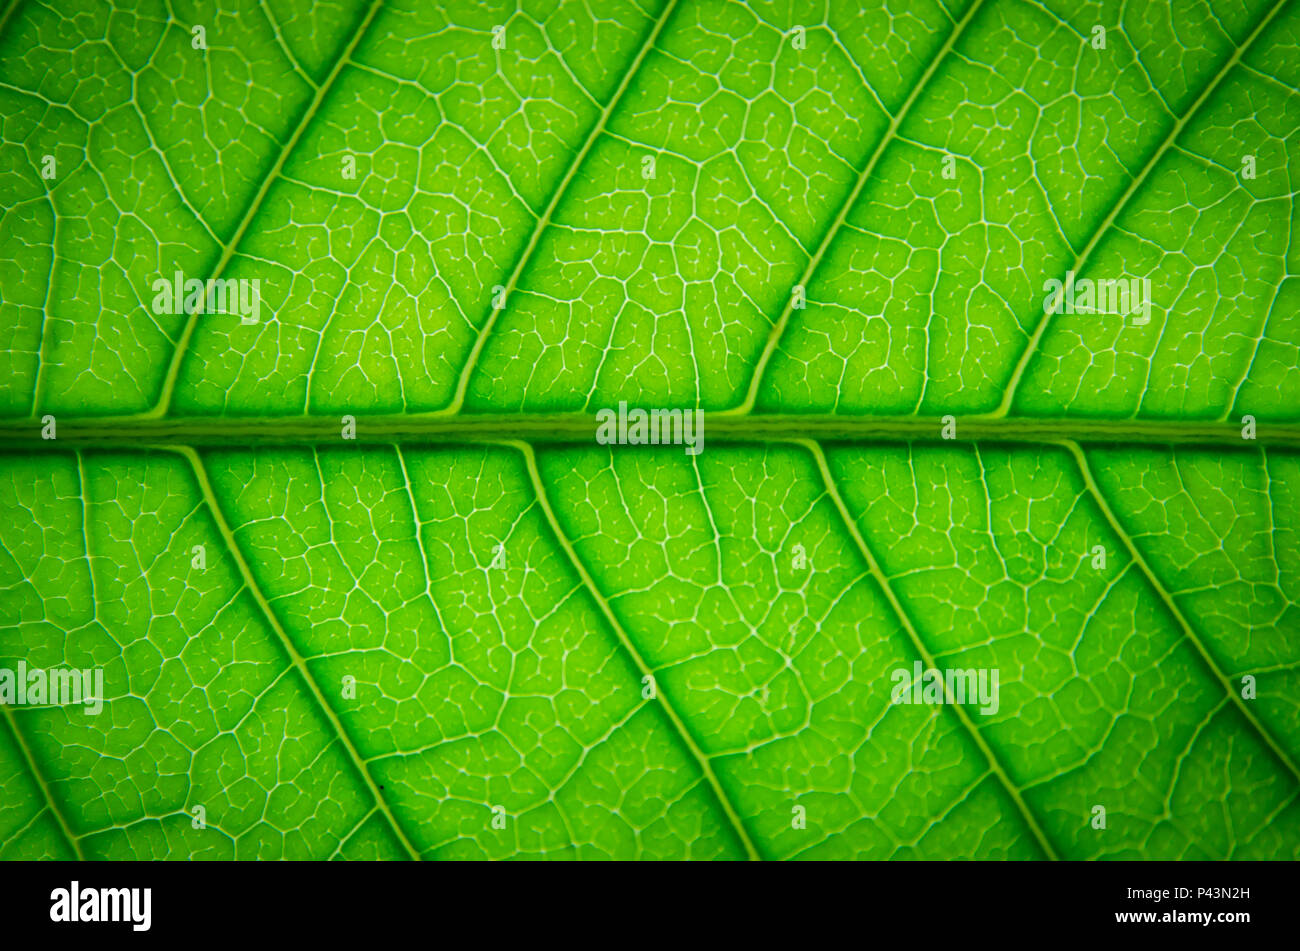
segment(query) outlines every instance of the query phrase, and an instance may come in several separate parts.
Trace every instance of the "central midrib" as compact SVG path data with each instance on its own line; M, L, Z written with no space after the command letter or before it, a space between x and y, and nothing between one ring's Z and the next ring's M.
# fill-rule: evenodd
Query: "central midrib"
M56 419L55 439L42 438L43 424L33 420L0 423L0 451L81 447L144 448L155 446L236 445L240 446L458 443L484 441L577 442L595 443L599 422L596 414L563 414L355 415L355 440L343 438L345 416L246 418L206 417L155 419L137 417ZM703 447L713 442L761 442L795 437L829 441L1056 444L1063 442L1216 447L1222 449L1300 449L1300 421L1256 422L1253 438L1245 438L1241 421L1006 417L851 416L828 414L749 415L744 417L703 411Z

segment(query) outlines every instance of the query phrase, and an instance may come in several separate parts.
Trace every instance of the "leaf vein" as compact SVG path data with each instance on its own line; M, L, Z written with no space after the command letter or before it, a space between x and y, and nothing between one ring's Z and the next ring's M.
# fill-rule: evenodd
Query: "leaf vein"
M520 452L524 459L537 500L556 539L623 648L643 676L653 677L653 671L631 639L560 525L539 472L533 447L527 442L511 441L505 444ZM757 860L762 857L747 831L744 823L721 784L707 756L698 745L685 723L663 691L656 691L659 703L690 754L695 760L732 826L733 831L750 859Z
M374 0L359 25L352 38L343 50L328 75L316 90L286 143L281 149L276 162L263 179L261 185L246 208L232 237L224 246L220 258L208 276L208 280L218 280L232 260L249 227L260 209L272 185L279 179L289 157L295 150L303 135L314 119L321 105L383 6L383 0ZM170 408L181 366L197 326L199 313L189 314L179 341L174 349L155 405L142 415L143 419L166 416Z
M1110 527L1122 541L1130 557L1138 566L1151 588L1181 628L1184 635L1214 679L1220 683L1236 708L1294 779L1300 784L1300 769L1269 731L1250 709L1178 605L1144 557L1110 506L1095 480L1085 454L1077 443L1067 441L1063 443L1074 458L1084 481Z
M920 636L870 547L861 533L841 496L820 444L811 440L791 440L811 454L822 477L827 495L835 506L841 520L903 628L912 647L920 656L927 668L937 669L936 659ZM1015 805L1038 845L1047 857L1056 860L1058 855L1025 801L1021 791L1012 780L997 755L971 720L964 704L949 704L950 708L967 731L987 761L991 770Z
M1147 181L1150 174L1178 139L1192 118L1196 115L1281 9L1287 4L1288 0L1278 0L1247 37L1233 52L1204 87L1199 95L1177 120L1164 139L1154 150L1143 167L1133 179L1095 230L1082 251L1077 254L1067 272L1081 273L1092 254L1133 198ZM1001 402L991 415L1003 416L1008 413L1024 374L1041 341L1050 322L1051 315L1045 312L1041 316L1005 387Z
M201 459L196 451L189 447L177 447L173 449L189 462L201 492L227 548L244 582L287 655L292 665L299 673L322 712L333 728L353 767L357 771L403 847L413 859L421 855L408 838L370 772L367 764L344 727L340 718L328 701L291 637L287 633L258 582L241 549L218 501Z
M30 774L45 798L48 808L55 819L61 833L79 860L86 860L79 838L72 833L71 829L57 804L29 746L18 727L14 713L7 704L0 704L0 709L4 709L4 719L14 736L16 744Z
M888 147L896 138L899 129L924 90L928 87L939 66L945 59L982 5L983 0L975 0L960 21L956 23L944 44L931 59L930 63L897 113L893 115L889 126L875 148L846 199L842 204L836 218L827 229L798 282L805 290L821 265L826 253L834 242ZM742 403L726 412L738 415L748 414L753 407L768 364L779 345L794 309L793 287L756 365L748 390Z
M504 288L504 301L507 306L526 267L530 263L543 235L550 227L553 215L594 144L599 138L646 57L654 46L676 7L677 0L669 0L664 8L604 109L553 191L550 200L531 232L528 242L515 262ZM450 403L438 413L453 416L459 413L464 402L470 379L488 339L502 310L492 307L479 333L458 379L457 387Z

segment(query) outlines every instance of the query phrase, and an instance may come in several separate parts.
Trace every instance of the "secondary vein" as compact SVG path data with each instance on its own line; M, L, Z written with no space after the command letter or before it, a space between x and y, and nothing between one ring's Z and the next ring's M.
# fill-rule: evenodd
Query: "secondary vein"
M1127 553L1142 572L1147 582L1180 627L1197 654L1214 679L1219 682L1238 711L1252 727L1293 778L1300 784L1300 769L1252 711L1199 636L1172 596L1159 579L1113 511L1095 480L1085 454L1078 444L1071 442L1062 443L1073 456L1088 489L1110 527L1125 546Z
M600 116L554 190L543 213L532 230L528 243L518 258L504 287L504 302L507 307L520 279L533 257L543 233L549 229L553 215L595 142L599 138L645 58L654 46L676 6L677 0L669 0ZM469 382L481 353L502 310L492 307L483 325L460 374L455 392L448 406L437 412L448 415L458 414L463 405Z
M902 626L912 647L919 655L927 668L938 669L935 658L921 638L870 547L858 529L857 525L841 496L820 444L811 440L791 440L811 454L821 474L826 491L851 537ZM970 735L986 759L992 772L1016 806L1040 848L1048 858L1055 860L1059 857L1024 799L1020 789L1014 783L994 751L974 724L964 704L951 704L951 709Z
M962 18L954 27L944 45L935 55L899 111L892 117L890 125L864 166L846 200L842 203L836 218L828 228L800 278L798 284L806 289L820 266L825 255L844 225L850 212L887 149L895 138L902 123L929 84L938 67L952 49L981 6L984 0L975 0ZM745 397L741 404L727 411L739 415L747 414L752 410L767 366L782 338L794 308L794 296L791 292L760 356Z
M191 466L200 490L228 550L234 560L244 582L289 658L291 664L299 673L322 712L330 723L352 764L368 788L378 807L383 813L396 837L412 859L420 859L419 850L411 843L371 774L365 760L356 748L337 714L308 668L304 658L283 627L256 579L238 544L216 496L204 466L197 452L187 447L174 447L174 451L185 457Z
M72 833L71 829L58 806L43 775L37 766L36 761L24 737L20 731L13 711L6 705L0 704L0 709L4 710L4 718L13 734L20 753L29 772L44 796L48 808L55 820L62 834L79 860L86 860L79 839Z
M318 111L320 106L370 27L383 4L383 0L374 0L354 35L339 57L325 80L316 90L289 139L281 150L275 164L265 176L258 190L245 210L233 236L224 246L219 259L207 280L219 279L234 256L247 230L260 209L273 183L280 179L282 170ZM142 417L157 418L165 416L170 408L180 368L198 323L199 314L195 312L188 317L180 338L174 350L156 404Z
M652 669L641 654L591 576L558 521L537 467L535 454L531 445L524 442L512 441L505 444L522 453L539 504L555 537L625 651L643 676L654 678ZM761 856L744 825L743 821L719 780L709 758L699 746L665 693L661 690L656 692L660 706L674 727L690 755L694 758L750 860L760 860Z
M1146 181L1149 175L1182 133L1189 121L1193 118L1272 20L1289 0L1278 0L1242 44L1238 46L1203 89L1200 95L1176 121L1163 141L1157 147L1093 233L1087 244L1074 260L1066 272L1080 273L1097 247L1128 204ZM1052 316L1045 312L1038 321L1026 347L1020 357L1004 390L1002 400L992 415L997 416L1005 415L1010 409L1022 377L1038 347Z

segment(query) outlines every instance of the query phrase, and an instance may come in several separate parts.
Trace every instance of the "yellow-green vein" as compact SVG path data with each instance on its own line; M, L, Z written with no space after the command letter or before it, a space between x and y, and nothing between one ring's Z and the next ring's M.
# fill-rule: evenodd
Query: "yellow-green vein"
M1300 784L1300 770L1272 735L1256 717L1198 635L1170 593L1164 586L1137 547L1110 506L1095 480L1084 453L1078 444L1069 441L1062 443L1074 457L1082 477L1092 497L1109 525L1124 545L1127 552L1143 574L1147 582L1181 628L1185 636L1215 680L1219 682L1237 709L1295 780Z
M959 22L955 24L945 43L931 59L930 63L899 110L893 117L889 126L863 168L847 198L841 205L835 220L831 223L797 283L806 289L820 266L826 253L834 242L865 186L914 105L981 6L984 0L975 0ZM757 363L744 399L739 405L723 412L744 416L752 410L767 366L780 342L793 312L795 300L792 288L777 322L773 326L765 346Z
M420 855L401 827L338 715L329 702L292 639L282 625L261 588L241 549L218 501L204 466L197 452L188 447L171 447L189 461L200 490L226 546L245 584L296 670L307 686L323 714L330 723L352 764L368 788L378 807L384 814L395 835L412 858L418 859Z
M812 455L822 477L826 491L859 552L885 596L903 628L913 649L918 653L927 668L937 668L936 660L920 636L867 542L859 530L839 492L820 444L810 440L794 440L796 444L802 447ZM964 704L952 704L951 709L970 735L988 763L991 770L1017 808L1037 843L1047 857L1054 860L1059 857L1023 798L1021 791L1011 779L998 757L975 725Z
M233 236L224 246L220 258L208 276L209 280L219 279L234 256L247 230L256 216L274 182L278 180L285 165L344 67L348 63L382 6L384 0L374 0L359 25L354 35L335 62L329 74L316 90L287 142L281 150L274 165L264 177L258 190L245 210ZM145 418L155 418L165 416L170 408L181 365L197 326L199 313L189 315L171 358L155 405L141 416Z
M1076 256L1066 271L1078 274L1083 270L1092 254L1131 200L1146 181L1152 171L1181 134L1190 120L1194 117L1288 0L1278 0L1241 45L1237 48L1205 86L1197 98L1176 121L1163 141L1159 144L1096 229L1085 247ZM1020 381L1039 345L1052 316L1045 311L1041 316L1005 387L1001 402L991 415L1002 416L1009 412Z
M47 806L62 834L78 859L82 860L86 858L81 847L79 839L72 832L57 804L42 773L37 766L35 758L18 727L13 713L7 705L0 705L4 712L4 719L14 736L16 744L30 774L45 798Z
M535 495L554 536L623 648L643 676L653 678L653 671L642 655L603 595L559 523L540 475L532 446L526 442L510 441L504 443L520 452L524 458ZM757 860L761 857L741 818L721 784L711 763L664 692L660 690L656 692L660 705L690 754L694 758L732 826L733 831L750 859Z
M546 207L533 229L527 244L517 259L504 287L503 302L507 307L521 277L532 258L543 234L549 227L554 214L568 188L593 146L603 131L645 58L656 43L676 6L677 0L668 0L664 8L604 109L553 191ZM494 327L496 320L502 309L491 307L458 379L457 386L451 402L438 413L449 415L457 414L463 405L469 382L480 355Z

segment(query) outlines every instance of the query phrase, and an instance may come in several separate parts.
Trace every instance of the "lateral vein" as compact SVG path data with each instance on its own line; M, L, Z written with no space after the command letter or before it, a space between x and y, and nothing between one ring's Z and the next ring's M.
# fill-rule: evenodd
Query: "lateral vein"
M538 470L534 450L528 442L509 441L503 444L519 451L524 459L536 498L555 537L625 651L643 676L653 677L653 671L641 654L598 587L561 526L550 504L548 495ZM700 769L750 860L760 860L761 855L746 829L743 821L721 784L708 757L702 750L663 691L656 691L659 704Z
M0 709L4 709L4 718L15 738L16 743L29 772L44 796L48 808L55 819L62 834L78 859L84 861L86 857L82 849L79 838L72 833L71 829L58 806L49 788L47 781L38 766L30 748L18 727L14 713L8 705L0 705Z
M1149 585L1181 628L1184 635L1214 679L1219 682L1238 711L1252 727L1279 761L1296 781L1300 784L1300 769L1244 701L1176 602L1139 550L1110 506L1095 480L1085 454L1077 443L1067 441L1063 444L1073 456L1088 489L1109 525L1125 546L1127 552L1144 576Z
M1182 133L1186 126L1215 91L1288 0L1278 0L1242 44L1238 46L1207 84L1197 98L1176 121L1164 140L1160 143L1093 233L1087 244L1075 258L1067 272L1081 273L1095 249L1110 230L1130 201L1145 183L1149 175ZM1037 349L1049 323L1051 315L1045 312L1040 318L1006 385L1001 402L991 415L1002 416L1008 413L1022 377Z
M857 179L847 198L841 205L836 218L827 229L798 282L805 290L820 266L825 255L844 225L850 212L887 149L896 137L903 122L941 64L982 5L983 0L975 0L960 21L955 24L943 46L931 59L930 63L897 113L891 117L891 122ZM753 408L766 368L782 338L794 308L794 296L791 292L759 358L743 403L724 412L740 415L748 414Z
M791 440L812 455L823 479L826 491L876 582L881 588L903 628L912 647L920 656L927 668L938 669L936 660L916 630L909 616L879 564L872 550L859 530L839 492L820 444L812 440ZM973 722L964 704L950 704L950 708L968 732L985 758L991 770L1014 803L1039 846L1048 858L1056 861L1059 857L1024 799L1021 791L1011 779L998 757Z
M504 287L504 302L508 305L522 275L531 261L543 233L549 229L553 215L594 144L604 131L608 122L647 55L654 46L676 6L677 0L668 0L658 19L581 147L567 168L564 175L553 191L544 211L533 228L528 243L518 258ZM492 307L478 335L458 379L456 390L450 403L437 412L441 415L454 415L459 413L464 401L470 379L497 319L502 310Z
M237 251L247 230L260 209L272 185L278 180L289 157L294 151L344 67L349 61L383 5L383 0L374 0L354 35L342 52L326 78L316 90L287 142L281 149L275 164L264 177L258 190L245 210L234 234L222 249L222 254L206 280L219 279ZM174 349L156 404L141 418L156 418L165 416L169 411L181 365L196 328L199 315L197 311L189 315L179 341Z
M205 468L197 452L189 447L168 447L188 459L203 496L226 546L238 569L245 584L286 652L291 664L299 673L322 712L330 723L354 767L362 778L379 808L384 814L395 835L411 858L419 860L420 853L411 842L398 822L389 804L371 775L365 760L356 748L337 714L308 668L304 658L283 627L256 579L236 540L233 532L216 497Z

